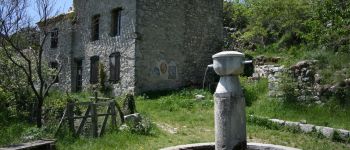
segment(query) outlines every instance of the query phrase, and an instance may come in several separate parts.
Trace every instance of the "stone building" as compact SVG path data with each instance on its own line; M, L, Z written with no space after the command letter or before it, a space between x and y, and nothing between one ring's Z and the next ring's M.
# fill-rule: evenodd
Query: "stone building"
M211 63L211 55L221 50L223 35L222 12L223 0L103 0L99 1L93 0L74 0L74 10L68 13L57 16L48 20L49 24L45 27L51 31L45 46L45 57L52 68L57 68L58 63L63 65L62 71L57 82L57 87L63 87L74 92L87 89L92 84L100 83L100 71L103 66L107 76L106 84L111 86L115 95L120 95L127 92L136 94L148 91L173 89L189 85L198 84L202 81L206 66Z

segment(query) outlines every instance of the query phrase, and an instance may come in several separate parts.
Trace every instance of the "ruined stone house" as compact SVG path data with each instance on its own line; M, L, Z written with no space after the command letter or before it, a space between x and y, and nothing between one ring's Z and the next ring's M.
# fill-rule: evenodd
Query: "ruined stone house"
M147 91L173 89L188 85L199 84L202 80L206 66L211 63L211 55L221 50L223 35L222 13L223 1L219 0L99 0L74 0L74 10L49 19L46 28L50 29L50 34L45 44L45 57L52 68L57 68L58 61L63 63L63 69L57 81L57 87L64 87L69 90L75 92L87 89L90 85L99 83L99 67L103 67L107 75L106 83L112 87L114 95L119 95L129 92L136 94Z

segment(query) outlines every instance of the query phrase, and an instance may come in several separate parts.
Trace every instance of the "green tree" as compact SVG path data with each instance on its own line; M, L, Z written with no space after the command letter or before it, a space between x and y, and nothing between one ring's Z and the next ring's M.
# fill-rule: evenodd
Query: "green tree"
M42 117L44 100L45 100L51 87L52 87L60 72L61 68L56 71L56 74L53 79L51 77L46 69L47 63L43 60L44 44L47 41L50 31L47 26L49 22L49 18L55 15L53 11L54 0L36 0L34 1L36 5L40 19L40 24L42 27L40 31L42 37L40 43L32 43L36 41L28 40L28 34L25 34L32 30L28 30L31 26L30 22L32 21L28 15L28 11L27 7L29 2L28 0L0 0L0 40L1 52L5 55L7 60L13 64L19 70L15 70L24 74L26 82L35 96L36 100L36 108L35 106L37 128L42 128Z

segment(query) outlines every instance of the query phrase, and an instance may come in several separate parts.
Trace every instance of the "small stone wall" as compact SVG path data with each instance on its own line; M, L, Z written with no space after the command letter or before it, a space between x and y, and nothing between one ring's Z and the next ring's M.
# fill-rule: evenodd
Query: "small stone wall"
M254 69L253 79L267 78L268 80L268 82L269 96L273 97L277 97L282 95L282 94L279 89L279 84L280 86L282 72L286 69L285 68L284 66L274 65L256 65Z
M280 97L284 94L281 88L283 74L291 76L291 82L296 82L293 88L295 91L295 100L299 102L314 103L320 104L330 99L330 97L339 97L336 99L341 99L344 101L349 94L350 88L350 79L344 79L343 81L336 83L324 85L323 86L321 82L322 78L318 70L319 70L318 65L319 62L316 60L304 60L297 63L289 68L273 63L278 62L281 58L270 58L261 56L254 58L254 71L252 79L257 80L261 78L265 78L269 80L268 81L269 97Z
M320 96L318 92L317 91L317 87L321 86L320 85L320 76L317 72L317 60L303 60L305 61L301 61L294 65L289 69L289 73L294 79L297 84L296 90L298 95L297 100L300 101L304 102L312 100L313 101L318 101L320 100Z
M342 129L338 129L329 127L321 126L317 126L312 124L308 124L305 122L296 122L288 121L277 119L271 119L262 117L252 116L254 115L249 115L248 120L250 122L263 122L267 123L264 125L271 125L271 123L278 125L282 127L286 127L295 129L300 131L303 133L312 133L312 132L321 134L323 136L330 139L347 141L350 137L350 131ZM260 121L263 120L265 121Z

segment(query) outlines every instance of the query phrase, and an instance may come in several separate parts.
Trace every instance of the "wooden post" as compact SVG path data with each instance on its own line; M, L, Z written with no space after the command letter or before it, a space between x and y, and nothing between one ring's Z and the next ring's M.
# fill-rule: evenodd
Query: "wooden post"
M115 103L116 103L113 99L113 102L112 100L109 106L111 109L111 119L112 117L111 121L112 127L116 127L116 116Z
M57 134L59 131L62 125L66 119L67 108L65 108L64 111L63 115L59 123L59 125L55 133L55 138L57 135Z
M104 134L105 130L109 115L111 114L111 108L109 103L108 106L107 113L106 114L103 122L102 125L100 132L100 136L102 136Z
M95 94L95 102L98 102L98 92L93 93Z
M118 103L116 102L115 101L115 106L117 109L119 113L122 125L125 121L124 120L124 114L121 109Z
M97 110L97 106L95 102L94 101L91 105L91 112L92 128L92 133L93 137L98 137L98 121Z
M91 104L89 104L87 109L82 120L76 133L78 136L80 135L82 130L89 115L91 111L90 112L91 108Z
M75 106L74 102L68 102L67 105L67 111L68 121L68 125L70 130L73 134L74 137L75 135L74 120L74 104Z

